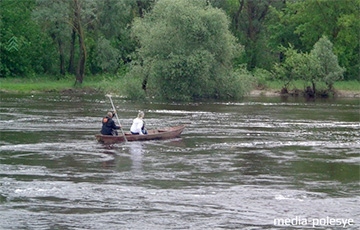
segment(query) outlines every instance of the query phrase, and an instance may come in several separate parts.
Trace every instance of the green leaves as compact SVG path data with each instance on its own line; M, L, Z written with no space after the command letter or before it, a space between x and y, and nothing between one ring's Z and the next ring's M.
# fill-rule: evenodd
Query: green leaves
M133 24L133 32L140 45L137 53L141 63L134 66L128 77L135 77L139 68L143 69L148 83L148 92L154 92L164 98L171 100L190 100L198 98L206 98L229 97L229 95L242 96L241 87L229 87L233 84L240 84L240 81L233 81L232 75L232 60L240 50L235 38L228 29L229 22L223 11L207 5L205 1L195 1L185 0L181 1L159 0L151 12L147 13L144 18L135 20ZM241 93L233 92L229 93L224 88L232 89Z
M326 36L323 36L314 46L311 52L311 54L314 58L318 62L320 67L319 72L319 78L323 80L328 86L331 90L334 83L334 82L343 78L343 74L345 71L345 69L339 66L338 58L333 52L333 45Z
M38 24L32 18L32 11L34 8L34 1L30 0L24 1L2 0L0 3L1 12L0 16L1 20L0 33L0 51L1 55L0 74L1 77L30 75L36 73L44 73L44 71L52 68L52 64L55 59L54 55L54 50L51 46L51 40L46 34L42 32Z
M338 56L340 64L346 68L345 79L357 79L359 75L358 70L360 66L359 61L359 40L360 22L359 18L360 0L309 0L307 1L286 1L286 6L280 9L272 8L272 17L269 21L268 28L270 32L270 41L269 45L276 51L277 46L287 46L290 42L295 48L305 52L309 52L317 41L324 35L334 44L333 52Z
M284 88L287 88L290 82L294 80L301 79L311 83L315 94L315 86L317 82L323 82L327 85L329 90L332 90L332 87L335 81L341 79L345 70L345 69L339 66L338 59L336 55L334 54L332 49L333 45L326 36L323 36L314 46L310 53L302 52L298 52L291 46L284 51L286 57L285 61L281 64L276 64L274 70L275 68L275 76L279 79L285 82Z

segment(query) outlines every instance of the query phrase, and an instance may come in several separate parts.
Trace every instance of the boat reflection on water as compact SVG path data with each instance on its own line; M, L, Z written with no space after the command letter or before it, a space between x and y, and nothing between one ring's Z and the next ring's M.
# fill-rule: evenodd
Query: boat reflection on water
M102 152L108 156L112 158L103 162L103 168L125 168L129 167L135 176L137 174L142 174L143 166L142 164L144 151L143 148L144 148L143 143L139 142L128 142L124 148L120 149L115 145L105 145Z
M106 155L106 159L103 163L103 168L115 168L120 171L126 170L126 168L131 169L132 175L142 175L143 171L143 164L145 153L154 149L182 149L187 147L186 143L184 142L182 138L171 139L173 140L161 141L137 142L128 142L125 144L118 145L116 144L101 144L102 151L101 152Z
M111 168L115 167L116 163L116 157L115 159L116 153L116 148L115 148L111 145L103 145L105 146L101 146L104 148L102 152L102 153L107 155L111 159L103 161L103 168Z
M143 143L139 142L130 142L128 143L130 152L130 157L132 164L131 168L134 175L141 174L142 174L143 168L143 163L142 165L144 151L143 148Z

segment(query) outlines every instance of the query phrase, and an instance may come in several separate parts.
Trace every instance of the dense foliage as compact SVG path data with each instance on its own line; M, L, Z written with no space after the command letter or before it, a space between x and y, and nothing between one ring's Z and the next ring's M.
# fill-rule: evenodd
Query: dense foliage
M284 79L297 78L308 79L305 69L289 70L278 68L288 65L292 60L285 61L291 52L306 66L310 58L315 58L323 63L314 79L325 82L331 89L334 79L359 79L359 40L360 22L359 18L360 0L284 0L280 1L268 0L209 0L205 1L122 0L29 0L25 1L11 0L0 0L0 59L0 77L16 76L21 77L43 74L57 75L59 79L72 74L78 83L86 79L85 75L104 73L116 74L121 73L131 65L140 78L128 79L129 85L159 92L167 98L172 98L176 94L191 98L230 95L235 93L228 91L234 84L245 71L240 69L235 75L230 66L246 65L247 69L255 73L265 73L261 69L272 72L279 71L279 77ZM330 62L324 60L318 52L333 53L327 56L336 70L329 71L323 64ZM329 42L321 46L329 48L320 49L316 44L325 35ZM237 52L240 43L244 48L244 52ZM186 3L189 8L183 8ZM164 21L165 16L170 20Z
M35 73L54 73L55 68L53 64L56 62L56 49L53 45L50 37L42 31L39 25L32 19L31 15L35 8L35 4L34 1L16 1L4 0L0 2L0 15L1 19L0 26L0 52L1 58L0 71L1 77L12 76L22 76L31 75Z
M228 29L229 22L224 12L209 5L205 2L186 0L181 1L159 0L151 12L146 14L144 18L135 20L132 31L139 41L140 47L138 51L139 62L135 69L142 68L142 72L145 82L144 87L154 93L166 99L180 99L185 100L199 98L216 98L242 95L241 85L236 85L241 76L233 73L232 62L240 50L235 38ZM130 76L139 77L136 72L130 72Z
M310 54L316 59L316 62L318 62L320 67L319 71L318 76L321 80L325 82L329 89L332 90L334 82L343 78L343 74L346 70L340 66L338 61L338 57L333 53L333 44L329 41L327 37L324 36L316 43L315 44L313 49L312 49Z
M339 66L337 56L333 52L333 45L325 35L316 42L311 52L298 53L293 47L286 48L284 53L286 58L285 61L280 64L276 64L274 70L274 77L284 81L284 89L287 90L290 82L296 80L300 79L305 81L311 83L311 94L314 95L318 93L316 86L317 82L321 82L326 84L328 88L327 90L332 91L334 82L343 78L344 68Z

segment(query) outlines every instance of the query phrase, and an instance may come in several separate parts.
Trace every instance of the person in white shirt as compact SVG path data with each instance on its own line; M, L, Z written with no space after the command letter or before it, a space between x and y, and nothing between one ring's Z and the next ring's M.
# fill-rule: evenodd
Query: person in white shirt
M144 116L144 112L140 111L138 114L137 118L134 119L132 125L130 129L130 132L134 135L142 135L147 134L147 132L145 128L145 122L143 120Z

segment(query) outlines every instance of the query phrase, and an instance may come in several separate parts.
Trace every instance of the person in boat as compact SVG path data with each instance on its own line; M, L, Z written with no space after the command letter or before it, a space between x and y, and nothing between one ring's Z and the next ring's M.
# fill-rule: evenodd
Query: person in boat
M113 117L116 113L116 111L113 112L108 112L106 118L105 116L102 120L102 125L101 134L106 135L112 135L117 136L118 134L116 130L121 128L121 126L116 126L114 120L112 120Z
M136 135L142 135L147 134L147 130L145 128L145 123L143 119L144 117L144 112L140 111L138 114L137 118L134 119L132 125L130 129L131 134Z

